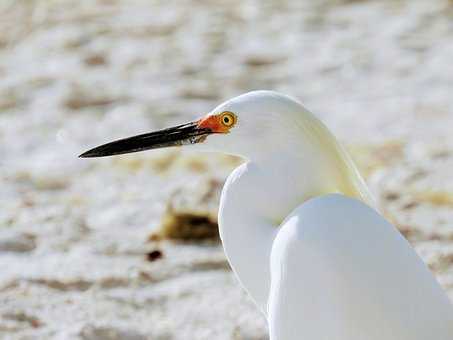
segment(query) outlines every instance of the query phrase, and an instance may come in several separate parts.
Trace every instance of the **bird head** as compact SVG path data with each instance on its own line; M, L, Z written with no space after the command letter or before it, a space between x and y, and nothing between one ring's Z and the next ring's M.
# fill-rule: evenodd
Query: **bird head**
M284 168L295 159L304 166L310 165L313 172L330 183L330 192L341 192L346 195L358 198L373 205L373 200L360 174L347 153L323 124L297 101L287 96L271 91L254 91L239 96L222 103L206 115L192 122L111 142L94 148L80 155L82 158L110 156L160 148L188 145L202 150L220 152L239 156L252 161L261 162L280 160Z
M222 152L248 158L258 157L261 153L266 153L279 147L278 141L287 139L292 135L288 132L292 130L294 122L290 118L295 112L299 112L304 109L298 102L291 98L271 91L253 91L234 98L221 104L206 115L197 120L184 124L111 142L94 148L80 155L84 158L93 157L102 157L129 153L161 148L186 145L194 145L201 150Z

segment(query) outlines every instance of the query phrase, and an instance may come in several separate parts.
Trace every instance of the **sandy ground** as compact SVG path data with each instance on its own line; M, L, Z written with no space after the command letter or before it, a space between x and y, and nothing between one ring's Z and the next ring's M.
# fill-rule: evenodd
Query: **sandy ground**
M268 339L265 321L236 282L218 244L147 244L149 233L158 227L172 192L223 181L236 162L227 157L163 151L99 160L81 160L76 157L83 150L105 141L158 128L200 116L222 100L252 89L274 89L296 96L315 112L350 148L386 216L398 225L453 298L453 103L453 4L449 1L261 1L100 1L0 1L0 338L5 339L84 339L88 340L197 339ZM164 258L150 263L144 255L159 246Z

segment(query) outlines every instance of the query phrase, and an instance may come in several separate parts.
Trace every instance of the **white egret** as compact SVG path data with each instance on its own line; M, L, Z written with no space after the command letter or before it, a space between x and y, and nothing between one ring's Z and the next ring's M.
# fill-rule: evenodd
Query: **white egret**
M267 317L271 340L453 340L453 308L447 296L427 267L397 230L372 208L373 204L365 184L348 155L325 126L295 99L270 91L257 91L245 94L223 103L198 121L109 143L86 152L80 157L99 157L177 145L196 144L202 148L242 156L246 161L229 176L223 189L219 212L220 235L228 259L238 279Z

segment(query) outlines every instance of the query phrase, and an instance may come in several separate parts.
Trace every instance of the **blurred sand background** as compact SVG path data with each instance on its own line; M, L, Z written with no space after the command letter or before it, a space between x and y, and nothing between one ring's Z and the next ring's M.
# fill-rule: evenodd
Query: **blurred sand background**
M238 1L188 0L184 1L118 0L29 1L1 0L0 7L0 339L82 339L91 340L198 339L267 339L266 323L233 277L218 242L148 242L149 234L160 227L169 201L176 196L201 214L214 217L220 185L238 161L230 157L165 150L97 160L78 160L77 155L88 148L108 141L200 117L226 98L255 89L274 89L297 97L323 120L350 149L386 216L398 225L453 299L453 2L436 0L345 1ZM150 251L162 251L163 257L151 262Z

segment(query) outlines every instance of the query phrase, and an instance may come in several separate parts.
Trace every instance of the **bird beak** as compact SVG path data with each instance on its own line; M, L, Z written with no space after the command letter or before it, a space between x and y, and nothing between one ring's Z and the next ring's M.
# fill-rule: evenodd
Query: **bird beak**
M200 121L196 121L180 125L153 132L122 139L98 146L79 155L79 157L83 158L102 157L136 152L153 149L199 143L204 141L209 134L214 132L210 129L200 125Z

